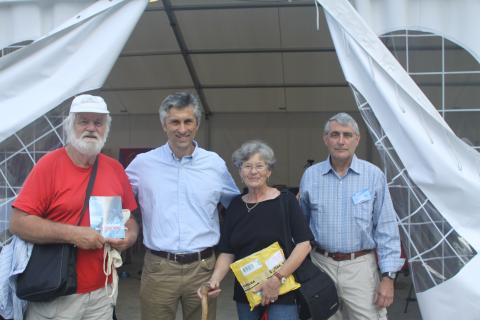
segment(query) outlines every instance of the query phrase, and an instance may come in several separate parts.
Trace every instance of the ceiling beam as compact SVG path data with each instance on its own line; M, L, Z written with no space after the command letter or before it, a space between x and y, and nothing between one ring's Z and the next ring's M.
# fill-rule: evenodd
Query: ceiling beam
M216 89L259 89L282 88L329 88L348 87L347 82L339 82L337 83L302 83L280 84L282 83L274 84L236 84L214 85L202 85L201 90ZM106 92L133 91L144 91L167 90L177 90L194 88L189 86L149 86L135 87L120 87L102 88L101 91ZM446 87L473 87L480 86L480 82L476 81L466 82L461 81L457 82L444 83ZM420 82L416 81L418 86L425 87L441 87L442 83L440 81L436 82Z
M181 52L182 56L187 67L188 71L193 83L199 99L204 109L205 116L207 120L211 113L211 109L210 109L208 104L204 93L200 84L199 78L196 71L187 46L171 4L170 0L162 0L165 12L169 20L170 25L174 33L176 40Z
M190 55L197 55L220 54L246 54L269 53L331 53L335 52L335 49L330 47L322 48L319 47L315 48L259 48L251 49L253 48L245 49L196 49L186 51ZM143 51L141 52L136 52L122 53L119 57L133 57L154 56L177 55L182 52L176 51Z
M211 89L248 89L283 88L317 88L340 87L347 87L347 83L313 83L307 84L303 83L299 84L285 84L280 83L276 84L243 84L239 85L237 84L207 85L203 85L202 89L206 90ZM141 87L120 87L102 88L101 90L105 92L132 91L143 91L166 90L171 90L188 89L192 87L186 86L143 86Z
M184 52L190 55L229 54L246 54L269 53L334 53L335 49L332 47L305 47L301 48L258 48L236 49L191 49ZM129 52L120 54L120 57L133 57L156 56L178 55L183 52L176 50L178 51L147 51ZM409 51L441 51L441 48L437 46L424 46L415 48L410 44ZM394 47L387 45L386 47L391 51L406 51L406 46L398 46ZM457 46L452 45L450 46L445 46L445 50L459 51L464 49Z
M287 1L281 1L275 2L273 1L269 3L266 2L260 3L247 2L242 4L241 3L223 4L208 4L186 5L176 5L169 7L175 11L187 11L210 10L240 9L274 8L311 7L316 6L310 1L301 3L297 0L295 2L286 0ZM145 11L166 11L166 7L147 7Z

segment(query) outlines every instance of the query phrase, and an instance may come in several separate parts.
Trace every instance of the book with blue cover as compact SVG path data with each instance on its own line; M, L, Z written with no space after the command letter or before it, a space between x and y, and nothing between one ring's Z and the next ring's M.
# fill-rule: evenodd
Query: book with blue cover
M121 239L125 238L125 230L124 219L122 211L122 207L121 198L118 196L91 196L89 201L90 223L91 227L100 233L105 238L112 238Z

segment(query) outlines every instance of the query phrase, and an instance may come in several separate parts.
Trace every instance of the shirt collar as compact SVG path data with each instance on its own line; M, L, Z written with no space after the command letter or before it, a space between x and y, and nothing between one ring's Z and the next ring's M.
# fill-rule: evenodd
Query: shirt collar
M182 158L188 159L192 159L196 157L198 153L198 142L194 140L193 139L193 143L195 147L194 150L191 155L189 155ZM166 147L168 151L168 154L170 154L173 160L177 160L178 161L182 159L178 159L171 148L167 140L166 145Z
M354 153L349 169L347 170L347 174L350 170L353 172L357 174L360 174L361 170L360 171L360 166L359 161L355 154ZM325 166L321 169L321 174L323 175L327 174L331 172L334 173L335 171L331 164L330 158L330 154L325 162Z

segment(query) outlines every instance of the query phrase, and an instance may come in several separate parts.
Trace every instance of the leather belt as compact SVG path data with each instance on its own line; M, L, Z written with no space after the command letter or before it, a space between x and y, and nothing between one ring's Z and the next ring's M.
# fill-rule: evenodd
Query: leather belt
M186 264L190 263L211 257L214 251L211 247L199 252L181 254L177 254L163 251L150 250L151 253L157 256L176 262L180 264Z
M362 250L358 251L349 253L332 252L328 252L320 248L315 248L316 249L314 250L322 255L329 257L336 261L354 260L355 259L361 256L363 256L374 251L371 249Z

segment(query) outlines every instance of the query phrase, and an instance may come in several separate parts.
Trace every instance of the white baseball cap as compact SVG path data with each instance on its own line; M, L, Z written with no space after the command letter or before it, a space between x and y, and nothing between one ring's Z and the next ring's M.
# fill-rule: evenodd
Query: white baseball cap
M87 112L94 113L108 114L109 112L106 104L103 98L99 96L95 96L87 94L83 94L74 98L71 105L70 112L71 113Z

